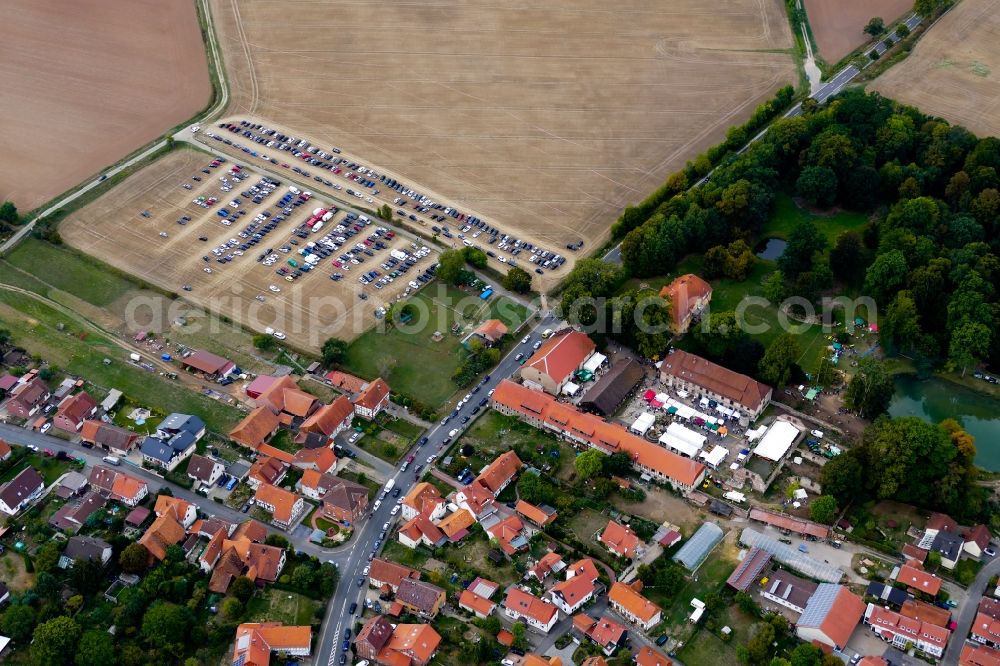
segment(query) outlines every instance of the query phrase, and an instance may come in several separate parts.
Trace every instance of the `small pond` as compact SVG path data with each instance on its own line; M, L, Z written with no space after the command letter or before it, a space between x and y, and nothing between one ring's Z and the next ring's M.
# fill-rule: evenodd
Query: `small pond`
M756 256L761 259L772 261L777 260L783 253L787 245L787 241L779 238L770 238L758 245Z

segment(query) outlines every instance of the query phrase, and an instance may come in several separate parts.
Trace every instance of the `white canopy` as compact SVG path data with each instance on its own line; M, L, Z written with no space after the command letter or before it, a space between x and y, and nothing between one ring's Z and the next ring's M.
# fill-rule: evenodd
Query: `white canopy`
M636 419L630 427L630 430L639 434L643 435L654 425L655 421L654 415L646 412L644 412Z
M563 386L562 393L566 395L572 396L576 394L580 387L576 383L568 382Z
M807 490L800 488L795 490L794 495L795 499L804 500L808 498Z
M665 393L658 393L655 397L656 401L661 403L661 404L665 405L670 402L669 396Z
M780 420L773 423L756 447L754 453L759 456L772 461L778 461L785 455L800 432L798 428L787 421Z
M666 447L691 458L695 458L704 444L705 438L697 433L686 428L676 423L672 423L659 439L659 442Z
M729 453L727 449L721 446L717 445L710 452L702 451L699 456L700 458L704 459L707 465L713 468L717 468L724 460Z
M608 358L604 355L596 352L583 364L583 369L594 373Z
M767 430L765 426L758 426L760 427L746 431L746 436L748 441L752 442L760 438L764 433Z
M668 426L667 431L671 435L696 446L700 449L703 447L706 440L706 437L697 432L686 427L674 421Z

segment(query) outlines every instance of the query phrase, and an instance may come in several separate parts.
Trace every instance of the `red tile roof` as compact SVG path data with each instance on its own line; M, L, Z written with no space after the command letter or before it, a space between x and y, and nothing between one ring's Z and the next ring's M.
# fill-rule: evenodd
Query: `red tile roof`
M216 374L228 369L234 365L231 361L222 357L203 350L197 350L190 355L180 360L183 366L189 367L209 375Z
M751 411L756 412L766 400L772 388L749 377L682 350L674 349L661 364L661 373L689 382L729 399Z
M69 420L75 424L79 424L98 404L89 394L84 391L68 397L61 402L58 407L57 415Z
M838 586L836 594L818 625L818 629L838 646L844 647L865 611L866 605L862 599L843 586ZM803 627L803 621L800 617L799 626ZM809 613L809 606L807 605L805 613Z
M553 397L505 379L497 387L492 398L495 404L504 406L529 418L539 420L608 453L625 452L632 458L634 464L654 472L685 486L695 486L705 472L705 466L691 459L683 457L630 433L620 425L603 421L600 417L579 411L571 406L558 403Z
M166 558L166 550L168 546L180 543L185 537L185 532L173 507L158 516L138 541L149 551L152 556L161 561Z
M400 582L405 578L409 578L420 579L420 574L418 571L394 562L380 558L375 558L370 565L369 578L372 581L383 584L389 584L393 589L397 588Z
M309 651L312 637L310 626L284 626L276 622L265 623L244 623L237 628L233 662L249 666L268 666L271 653L295 650Z
M619 524L613 520L609 520L608 524L600 535L599 540L604 545L613 553L619 556L629 558L633 558L636 554L641 542L636 534L632 531L630 527Z
M1000 650L984 645L970 643L966 643L963 647L959 660L959 666L1000 666Z
M870 612L866 619L872 626L887 630L899 635L904 636L915 642L919 639L925 642L944 648L948 641L951 633L948 629L925 622L909 618L888 609L873 604L869 606Z
M672 666L672 661L667 657L648 646L643 646L635 656L636 666Z
M822 539L828 538L830 534L829 527L814 522L775 512L757 508L752 508L749 514L750 519L772 525L780 529L785 529L800 534Z
M468 590L463 590L459 599L459 605L463 608L482 615L490 615L497 604L483 597Z
M596 349L595 343L585 334L574 330L569 330L549 338L530 358L525 366L533 368L560 383L577 370Z
M945 531L955 533L958 527L957 522L949 516L945 514L936 512L931 514L926 524L925 529L930 530Z
M942 627L947 627L951 619L951 611L916 599L909 599L902 604L899 612L903 616L923 622L928 623Z
M509 589L503 603L504 607L546 625L558 611L557 607L530 594L515 586Z
M263 482L254 495L255 500L259 500L273 507L272 515L278 521L286 523L291 521L295 504L300 499L298 495L282 488L271 485Z
M516 453L512 450L505 452L499 456L477 477L478 481L496 495L502 490L505 485L511 481L523 465Z
M550 590L553 595L557 595L562 599L566 606L572 607L593 595L596 588L593 580L585 576L576 576L555 584Z
M660 607L646 598L630 586L620 582L614 582L608 595L609 601L615 602L644 623L650 620L661 611Z
M387 383L380 377L367 386L356 399L355 405L371 410L373 410L390 394L390 389Z
M505 335L508 331L507 327L500 319L489 319L484 322L473 332L493 342L497 341Z
M712 287L704 280L695 274L686 274L676 278L669 284L664 286L659 293L660 297L669 299L671 306L671 315L675 328L679 328L692 314L699 301L712 293Z
M936 596L941 586L941 580L933 574L927 572L909 565L903 565L900 570L896 580L906 585L907 587L918 590L932 596Z
M335 432L338 427L345 422L349 426L354 413L354 406L346 396L339 396L331 403L320 407L301 424L300 431L309 432L318 432L328 436Z
M984 525L980 524L972 528L966 533L964 538L966 543L975 542L980 549L984 549L989 546L991 538L991 534L988 528Z
M266 406L260 406L252 411L229 432L229 437L238 443L253 449L259 448L270 435L276 431L279 426L279 421L276 415Z
M349 393L353 394L361 392L367 384L365 380L351 374L340 371L331 371L324 376L332 385Z
M316 398L310 394L300 389L294 379L287 375L279 378L264 390L256 401L258 405L266 406L276 413L282 412L297 417L304 418L310 414L317 402Z
M923 564L928 554L927 550L920 548L913 544L905 544L902 548L902 554L906 560L913 560L921 564Z
M336 466L337 459L332 449L328 447L322 447L314 449L301 449L294 454L293 463L296 467L308 469L314 469L321 473L326 473Z
M557 513L553 512L550 514L538 507L523 500L518 500L515 509L518 513L536 525L543 526L556 519Z

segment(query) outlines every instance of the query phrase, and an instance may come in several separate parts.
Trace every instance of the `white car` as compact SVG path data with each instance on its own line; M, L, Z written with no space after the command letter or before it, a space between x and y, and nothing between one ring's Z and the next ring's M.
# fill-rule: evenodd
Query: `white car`
M271 327L266 327L264 332L268 335L272 335L275 333L275 329Z
M527 335L522 339L521 344L527 344L530 340L530 335Z
M400 508L400 507L399 503L397 505L393 507L390 513L391 515L395 516L397 512L398 512Z
M363 570L363 575L366 576L368 575L370 568L370 566L366 566Z
M40 433L44 434L48 432L51 428L52 426L52 422L50 421L41 426L40 431Z
M361 433L355 433L351 435L349 439L349 443L354 443L359 438L360 434Z
M494 393L496 389L494 388L495 389L491 389L488 393L488 397L492 396Z
M281 331L276 331L273 334L274 339L283 340L286 338L286 334Z
M818 439L822 439L824 436L824 432L819 430L811 430L811 435L817 438Z
M193 133L197 133L201 129L199 125L194 125L190 127L190 131Z
M426 463L429 464L433 463L437 456L436 457L436 454L430 456L426 459Z
M390 523L389 522L385 522L383 526L383 532L387 531L389 527Z
M281 291L280 288L275 285L271 284L273 285L269 285L269 290L272 292L277 293Z
M32 451L37 453L38 451L39 453L39 449L36 445L30 444L28 444L27 447L28 448Z

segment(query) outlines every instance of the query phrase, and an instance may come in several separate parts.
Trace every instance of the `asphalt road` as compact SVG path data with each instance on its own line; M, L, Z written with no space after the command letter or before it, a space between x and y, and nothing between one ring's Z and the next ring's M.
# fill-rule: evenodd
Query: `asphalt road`
M363 574L365 568L380 549L374 549L375 540L380 538L385 523L391 523L385 538L392 538L391 525L398 522L399 514L393 516L391 512L396 503L390 494L375 511L360 524L348 545L330 553L325 559L335 562L339 568L341 580L328 606L315 651L314 664L337 664L346 627L351 629L356 619L348 614L350 604L355 603L362 609L367 589L367 580ZM430 455L441 455L450 443L444 443L453 429L463 431L474 421L473 411L503 379L510 377L520 367L516 358L517 354L531 355L531 344L541 339L541 332L557 322L550 313L523 335L529 335L531 340L527 345L519 342L501 361L492 372L488 381L480 385L470 401L444 423L439 423L424 435L429 439L426 444L411 451L416 458L410 466L425 465L418 475L411 468L404 472L400 471L401 463L395 466L392 478L401 498L410 490L428 466L427 459ZM462 417L470 417L469 423L463 424ZM485 411L486 406L479 408L479 415ZM374 506L375 497L370 500L370 506Z
M945 666L952 666L958 664L959 658L977 612L980 600L991 578L996 575L1000 574L1000 558L994 558L982 567L973 582L967 589L967 598L954 619L957 625L943 655L942 662Z

